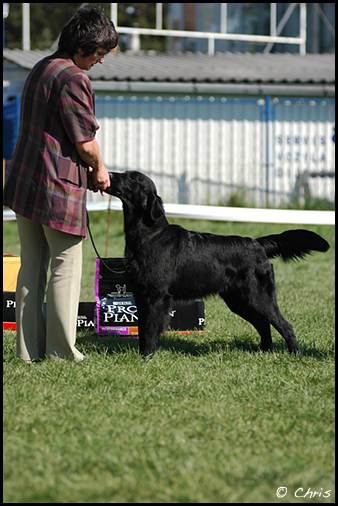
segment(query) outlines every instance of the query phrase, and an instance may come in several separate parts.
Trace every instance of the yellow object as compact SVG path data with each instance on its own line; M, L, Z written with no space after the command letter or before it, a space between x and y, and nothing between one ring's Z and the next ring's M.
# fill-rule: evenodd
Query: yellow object
M10 292L15 292L16 290L17 277L20 266L20 258L21 257L9 254L3 254L3 291Z

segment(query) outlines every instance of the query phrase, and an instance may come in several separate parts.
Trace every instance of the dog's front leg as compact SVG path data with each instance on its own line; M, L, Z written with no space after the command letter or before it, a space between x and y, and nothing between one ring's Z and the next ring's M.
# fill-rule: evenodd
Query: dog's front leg
M163 331L166 325L168 318L170 306L170 297L164 296L155 299L142 296L135 295L136 304L138 309L138 322L139 344L139 350L141 355L146 358L150 358L155 353L160 335Z

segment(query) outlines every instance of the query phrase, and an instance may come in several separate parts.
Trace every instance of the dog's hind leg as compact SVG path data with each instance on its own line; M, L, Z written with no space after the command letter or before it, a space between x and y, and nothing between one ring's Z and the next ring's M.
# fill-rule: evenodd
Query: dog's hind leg
M291 324L284 318L280 311L277 303L275 285L273 266L270 264L269 269L259 268L255 269L256 281L256 286L253 282L251 285L253 293L249 294L249 299L254 306L257 312L268 320L271 325L279 332L286 342L288 349L290 353L299 353L298 343Z
M257 317L250 320L248 320L255 328L259 334L261 338L261 341L260 346L262 351L272 351L272 344L271 329L269 321L263 318L259 315L257 315Z
M263 349L271 349L272 343L271 339L270 324L278 331L285 340L290 353L299 353L297 341L292 326L282 315L278 307L276 299L274 277L272 266L264 265L248 271L246 276L241 279L237 287L232 287L230 291L222 295L225 301L231 310L250 322L258 331L262 339L261 344Z
M274 314L271 315L270 322L275 328L282 336L285 340L287 344L289 352L297 354L299 353L299 349L297 341L293 329L291 325L282 315L279 310L277 306L274 309Z
M144 357L150 357L155 353L160 335L164 330L169 317L169 312L171 304L171 296L165 295L155 299L140 295L135 294L135 299L138 311L139 353Z
M247 303L243 301L238 301L235 297L229 298L224 294L220 294L223 299L226 303L232 312L233 312L252 324L257 331L261 338L260 348L264 351L272 351L272 341L270 324L268 320L260 315L254 310L247 309Z

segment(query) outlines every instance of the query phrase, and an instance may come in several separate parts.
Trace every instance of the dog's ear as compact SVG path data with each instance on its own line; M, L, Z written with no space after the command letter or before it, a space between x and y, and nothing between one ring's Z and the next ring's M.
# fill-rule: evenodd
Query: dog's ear
M148 214L149 217L152 222L156 222L159 218L163 216L164 212L164 211L161 198L155 193L152 193L148 198L147 208Z

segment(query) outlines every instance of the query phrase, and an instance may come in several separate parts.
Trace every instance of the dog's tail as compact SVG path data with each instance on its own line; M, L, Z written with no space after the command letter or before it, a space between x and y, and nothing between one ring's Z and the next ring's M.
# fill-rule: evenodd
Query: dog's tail
M327 241L317 234L313 232L301 229L286 231L280 234L270 235L258 238L256 239L264 248L268 258L273 258L279 256L285 261L292 259L300 259L314 251L326 252L330 247Z

